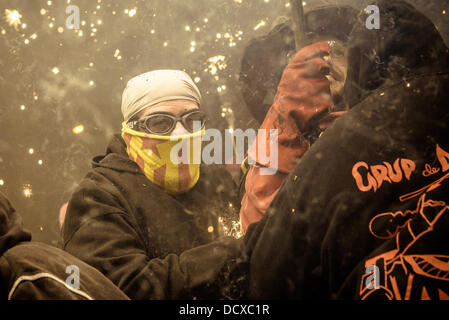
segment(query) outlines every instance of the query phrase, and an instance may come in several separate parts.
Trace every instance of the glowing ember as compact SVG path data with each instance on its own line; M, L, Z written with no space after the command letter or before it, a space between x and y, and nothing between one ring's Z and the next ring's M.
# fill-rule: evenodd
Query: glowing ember
M6 9L5 11L6 21L9 25L15 27L13 28L18 29L18 27L21 23L21 21L22 15L16 10L12 10Z
M76 134L80 134L84 131L84 127L83 125L79 125L75 127L72 130L73 133Z
M30 198L32 195L32 190L30 185L25 185L23 190L23 194L26 198Z

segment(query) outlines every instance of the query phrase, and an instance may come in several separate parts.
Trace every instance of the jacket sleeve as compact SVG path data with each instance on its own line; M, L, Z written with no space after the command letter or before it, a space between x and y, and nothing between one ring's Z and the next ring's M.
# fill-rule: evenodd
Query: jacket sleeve
M170 254L162 259L151 257L147 251L143 235L139 234L137 224L126 211L124 207L117 198L108 189L107 184L102 183L100 188L97 183L99 179L106 179L93 173L91 179L85 179L70 201L63 229L63 249L98 269L132 299L170 299L193 298L196 293L209 295L210 291L219 294L212 286L224 265L227 261L238 254L240 241L232 238L226 238L216 242L189 250L179 255ZM109 183L112 189L116 187Z

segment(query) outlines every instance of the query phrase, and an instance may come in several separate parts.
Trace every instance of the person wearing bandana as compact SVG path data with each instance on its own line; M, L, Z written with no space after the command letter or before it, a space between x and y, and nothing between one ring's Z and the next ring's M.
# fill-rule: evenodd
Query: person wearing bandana
M184 72L176 70L156 70L137 76L129 81L123 93L121 110L124 118L121 134L114 135L106 150L106 155L95 157L92 163L92 169L80 183L70 199L61 232L63 249L98 269L132 299L197 298L193 289L205 285L217 272L206 266L208 262L227 258L229 246L221 252L221 241L237 241L232 237L227 237L226 221L238 220L238 203L235 183L226 168L216 165L201 166L201 140L205 131L206 115L201 109L201 94L191 78ZM201 262L194 265L189 263L202 248L218 238L206 255L201 254ZM199 246L198 250L191 250L185 254L180 253ZM194 270L189 269L190 264Z

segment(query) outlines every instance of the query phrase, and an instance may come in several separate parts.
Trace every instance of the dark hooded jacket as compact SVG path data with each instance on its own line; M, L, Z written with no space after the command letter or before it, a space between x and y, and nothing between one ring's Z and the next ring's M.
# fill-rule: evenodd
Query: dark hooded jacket
M381 25L379 31L365 28L366 14L362 13L352 35L349 47L349 68L345 95L353 108L330 127L303 157L301 161L291 173L261 221L249 227L245 240L249 261L249 295L256 298L345 299L449 299L449 85L449 51L432 22L410 5L402 1L379 1Z
M174 299L198 297L209 298L212 291L210 283L214 282L220 267L218 260L225 261L229 253L222 242L214 243L210 250L201 247L180 256L186 250L207 244L231 232L232 222L238 220L238 204L236 200L236 188L231 176L225 168L213 166L202 166L200 170L200 178L195 187L185 194L174 196L170 195L148 180L135 162L130 160L126 151L126 144L119 135L115 135L108 146L106 155L94 158L92 170L88 173L70 199L62 231L63 249L78 257L99 270L110 279L132 299ZM222 241L234 243L233 239L224 237ZM198 265L191 265L197 259Z
M130 299L109 280L98 271L80 260L57 248L38 242L31 242L31 234L22 228L21 218L4 195L0 192L0 298L15 300L41 300L45 299L58 300L79 300L94 299L125 300Z

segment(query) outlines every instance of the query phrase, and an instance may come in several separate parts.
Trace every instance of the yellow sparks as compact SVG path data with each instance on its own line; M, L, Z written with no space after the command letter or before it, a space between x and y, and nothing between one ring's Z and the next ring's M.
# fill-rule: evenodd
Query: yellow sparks
M40 10L40 14L43 15L45 15L47 12L47 10L43 8Z
M266 22L263 20L257 24L254 28L254 32L255 31L262 27L266 25Z
M41 165L43 164L43 161L42 160L38 160L38 164Z
M55 75L59 74L60 71L59 68L55 67L53 69L52 67L52 71Z
M25 105L21 105L20 108L22 111L25 110L26 106L25 108Z
M73 133L76 134L81 134L84 130L84 126L82 125L77 125L79 126L75 126L72 130Z
M134 8L130 10L126 9L125 12L126 13L130 16L128 17L134 17L136 15L137 11L137 10L138 9Z
M214 227L213 226L209 226L208 228L208 232L211 233L214 231Z
M89 80L89 85L92 86L96 83L92 80L90 82Z
M4 180L2 179L0 179L0 186L3 186L4 184Z
M26 198L30 198L32 195L32 190L30 185L26 185L25 187L24 185L23 193Z
M226 60L225 56L220 55L216 55L218 56L211 57L207 60L209 63L209 65L207 69L204 70L212 75L216 75L219 70L222 70L226 69L227 65L225 61Z
M201 81L200 77L195 77L194 79L195 83L199 83Z
M34 150L35 149L31 148L28 150L29 154L34 154Z
M21 24L21 20L22 16L17 10L13 10L5 9L5 12L6 20L10 26L12 26L17 30L19 25Z

